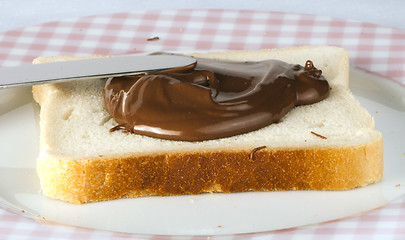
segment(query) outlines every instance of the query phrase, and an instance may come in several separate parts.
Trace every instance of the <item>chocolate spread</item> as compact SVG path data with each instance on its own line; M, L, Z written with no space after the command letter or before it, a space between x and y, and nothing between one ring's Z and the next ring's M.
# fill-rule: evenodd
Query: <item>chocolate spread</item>
M277 60L268 60L257 62L240 62L220 61L198 58L196 64L160 72L130 76L111 78L107 80L104 90L105 107L119 124L111 130L123 129L129 132L164 139L190 141L200 141L228 137L256 130L279 121L290 110L295 106L315 103L327 97L330 91L329 84L321 74L322 72L314 67L311 61L307 61L305 66L290 64Z

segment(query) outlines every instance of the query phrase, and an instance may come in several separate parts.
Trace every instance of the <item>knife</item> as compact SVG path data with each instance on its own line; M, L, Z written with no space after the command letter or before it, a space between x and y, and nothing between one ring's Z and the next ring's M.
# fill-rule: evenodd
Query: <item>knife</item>
M147 72L152 72L166 70L173 68L182 67L193 64L197 61L193 58L188 56L178 55L122 55L113 57L85 59L37 64L28 64L12 67L0 68L0 88L24 86L54 82L58 82L94 78L103 78L137 74Z

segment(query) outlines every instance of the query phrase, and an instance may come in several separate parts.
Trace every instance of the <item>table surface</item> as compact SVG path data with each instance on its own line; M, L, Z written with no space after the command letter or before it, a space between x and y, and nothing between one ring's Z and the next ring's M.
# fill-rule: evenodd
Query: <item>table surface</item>
M180 0L176 1L142 0L137 1L123 0L116 1L74 0L67 1L62 8L59 1L43 0L22 0L20 1L0 1L0 32L37 24L69 18L75 18L83 16L156 9L171 9L175 8L188 9L205 9L209 8L224 9L246 9L268 11L275 11L321 15L373 23L405 30L405 21L403 21L403 10L405 10L405 1L388 0L384 1L373 0L369 1L361 0L357 1L329 0L327 4L320 0L309 1L304 4L299 0L271 1L260 0L250 1L212 1L208 0L202 1L194 1ZM273 232L269 234L257 234L251 239L292 239L304 237L308 239L316 239L316 236L322 236L326 239L347 239L346 236L369 239L371 235L375 239L398 239L405 238L405 232L397 229L405 229L405 202L402 198L390 205L389 209L382 214L372 212L365 217L358 217L347 219L343 221L323 224L315 228L305 228L298 231L290 231L286 230ZM38 223L7 211L0 208L0 239L126 239L134 236L116 233L88 231L70 227L54 230L52 226L38 227ZM384 228L375 226L376 222L388 225ZM357 226L357 233L353 236L353 225ZM233 236L234 239L243 239L243 236ZM399 81L404 81L404 73L402 77ZM138 239L150 239L145 236ZM372 220L379 217L380 221ZM395 234L389 231L395 229ZM22 231L17 233L15 229ZM351 8L347 8L350 3Z
M102 0L73 0L65 1L61 7L60 1L46 0L30 0L8 1L4 0L0 2L0 32L20 27L68 18L92 15L106 14L117 12L126 12L143 10L162 9L205 9L209 8L226 9L244 9L270 11L275 11L321 15L373 23L398 28L405 29L405 22L403 16L405 9L405 1L397 0L358 0L354 1L348 0L328 0L326 5L324 0L312 0L303 2L299 0L253 0L249 1L243 0L173 0L169 1L163 0L118 0L114 1Z

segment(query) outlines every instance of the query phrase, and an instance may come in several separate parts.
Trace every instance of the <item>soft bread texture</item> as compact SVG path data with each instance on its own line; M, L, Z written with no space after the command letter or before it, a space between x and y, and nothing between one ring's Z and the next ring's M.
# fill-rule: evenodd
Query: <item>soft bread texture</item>
M353 97L348 87L348 57L345 50L334 47L322 46L318 47L302 47L274 50L197 53L191 55L202 57L236 61L275 59L303 65L308 58L313 61L315 66L323 71L323 75L328 79L332 89L329 98L315 104L297 107L288 113L280 122L246 134L221 139L198 142L188 142L164 140L117 131L110 134L109 129L117 124L104 108L102 90L105 80L88 80L65 83L39 85L33 87L34 98L41 105L40 120L40 154L37 160L37 169L40 179L43 193L49 197L75 203L82 203L137 196L196 194L207 192L230 192L286 190L343 190L355 188L379 181L382 177L383 169L383 147L382 136L374 127L374 122L372 118ZM70 60L70 57L40 57L33 62L37 63Z

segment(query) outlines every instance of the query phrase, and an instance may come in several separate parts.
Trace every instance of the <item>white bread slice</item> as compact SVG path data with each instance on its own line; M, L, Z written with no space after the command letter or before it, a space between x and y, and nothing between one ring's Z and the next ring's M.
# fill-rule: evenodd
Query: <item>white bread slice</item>
M37 169L44 194L50 197L76 203L90 202L128 197L151 195L164 195L197 194L203 192L223 192L314 189L312 190L344 190L362 186L381 180L383 171L382 136L374 127L374 122L372 118L353 97L348 87L348 57L345 50L334 47L322 46L318 47L303 47L274 50L224 52L191 54L202 57L238 61L277 59L292 63L305 64L306 59L312 60L317 68L321 69L332 87L330 95L327 99L315 104L297 107L288 113L280 122L246 134L221 139L198 142L188 142L164 140L117 131L112 133L108 130L117 124L105 109L102 94L104 80L88 80L65 83L39 85L33 87L34 98L41 105L40 120L40 154L37 160ZM68 57L40 57L33 62L39 63L68 60ZM262 146L267 146L257 151L253 150Z

